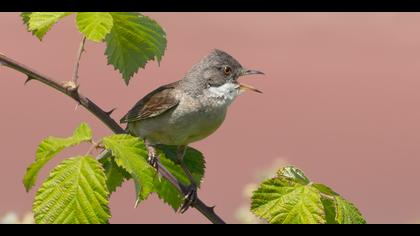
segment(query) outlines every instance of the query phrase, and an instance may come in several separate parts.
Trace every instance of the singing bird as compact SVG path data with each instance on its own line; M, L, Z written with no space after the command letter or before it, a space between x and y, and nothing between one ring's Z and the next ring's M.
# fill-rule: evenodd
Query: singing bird
M197 188L190 172L183 161L187 145L207 137L218 129L224 121L228 108L238 95L247 90L262 93L253 87L238 82L238 78L245 75L264 74L257 70L245 69L237 60L227 53L221 50L215 49L193 66L181 80L161 86L148 94L136 103L120 121L122 123L127 123L127 129L130 134L140 137L144 140L149 152L149 162L156 167L158 159L155 150L155 146L160 144L167 145L174 145L178 147L177 155L180 164L191 182L186 200L180 210L184 213L195 200L197 192Z

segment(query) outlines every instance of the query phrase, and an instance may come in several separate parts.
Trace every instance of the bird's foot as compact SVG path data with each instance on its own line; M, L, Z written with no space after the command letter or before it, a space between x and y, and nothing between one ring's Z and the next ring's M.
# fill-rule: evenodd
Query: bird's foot
M155 154L157 153L153 152L149 152L148 159L149 164L151 165L156 169L158 169L159 156Z
M197 199L197 186L194 184L192 184L188 186L188 188L186 196L184 198L184 202L179 211L181 213L183 213L187 211L190 206L193 206Z

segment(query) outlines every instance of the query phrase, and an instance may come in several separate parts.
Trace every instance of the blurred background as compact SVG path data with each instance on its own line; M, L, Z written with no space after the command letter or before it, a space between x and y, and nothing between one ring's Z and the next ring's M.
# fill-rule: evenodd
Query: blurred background
M80 68L80 90L104 109L117 108L112 117L119 119L139 99L159 85L181 79L189 68L214 48L225 50L239 60L243 66L265 71L266 76L245 77L241 80L262 90L263 94L245 93L234 102L222 127L214 135L191 145L205 153L207 164L205 179L199 194L201 199L210 205L216 205L216 211L229 223L254 222L245 215L249 203L246 196L253 185L258 183L262 174L288 163L301 168L311 180L327 184L358 207L369 223L420 223L420 190L418 181L420 177L420 15L416 13L144 13L159 22L167 32L168 48L159 67L156 62L151 62L132 79L128 88L123 82L119 74L106 64L104 44L87 42ZM72 149L55 158L40 175L35 189L26 194L22 181L26 168L35 159L35 151L40 141L48 135L67 136L84 120L90 124L97 139L112 132L81 107L77 109L74 101L35 81L23 86L24 76L7 68L0 68L0 145L1 149L0 182L0 222L23 222L29 222L28 217L36 189L52 168L65 157L86 152L86 147ZM0 13L0 52L58 80L70 80L81 36L76 29L74 15L65 18L52 28L42 42L27 32L18 13ZM182 215L175 214L172 209L153 196L134 209L135 195L132 182L126 182L111 198L112 223L209 223L204 217L193 209Z

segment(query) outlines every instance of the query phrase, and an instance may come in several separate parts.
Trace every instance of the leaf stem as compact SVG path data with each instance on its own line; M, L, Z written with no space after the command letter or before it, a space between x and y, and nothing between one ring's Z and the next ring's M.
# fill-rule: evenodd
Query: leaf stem
M86 36L82 36L81 42L77 53L76 61L74 65L73 72L72 80L75 85L77 86L78 82L79 74L78 76L79 66L81 58L82 55L85 50L84 49L85 42L86 40Z
M91 156L93 151L98 147L100 143L96 143L95 141L91 140L91 145L87 151L85 155L86 156Z
M77 88L71 90L65 83L61 83L50 78L0 53L0 65L6 66L22 73L27 76L27 81L36 80L72 98L94 115L112 131L117 134L122 134L127 132L106 112L89 99L79 92ZM197 197L197 201L192 206L195 208L214 224L222 224L226 223L214 212L214 207L209 207ZM158 168L159 173L185 195L187 194L187 187L178 181L163 165L159 163Z

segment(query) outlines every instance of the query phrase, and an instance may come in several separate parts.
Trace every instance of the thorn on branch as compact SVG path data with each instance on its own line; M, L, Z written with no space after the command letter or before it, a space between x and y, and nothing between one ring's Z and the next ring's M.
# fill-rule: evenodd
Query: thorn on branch
M32 80L33 80L33 78L29 76L28 76L24 83L24 85L25 85ZM1 63L0 62L0 64L1 64Z
M116 109L117 108L114 108L109 111L105 112L109 117Z

